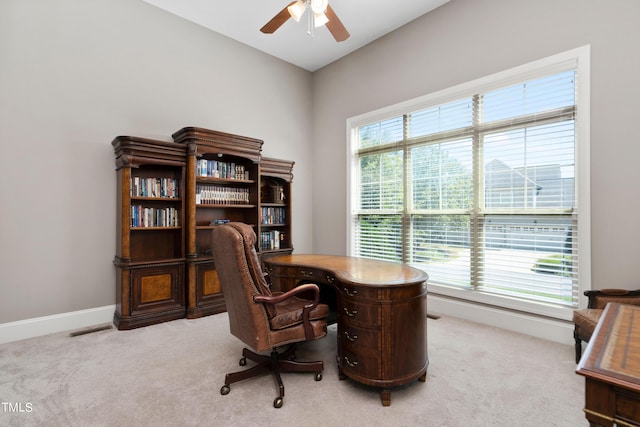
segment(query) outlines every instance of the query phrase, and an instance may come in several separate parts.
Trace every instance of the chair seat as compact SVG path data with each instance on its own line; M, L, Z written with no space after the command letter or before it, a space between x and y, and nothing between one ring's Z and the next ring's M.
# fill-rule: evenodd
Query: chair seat
M302 315L304 306L311 302L308 300L296 297L292 297L275 305L275 314L269 321L271 328L275 330L279 330L294 326L303 323ZM329 307L324 304L318 304L309 314L309 319L310 321L322 319L327 317L329 313Z
M580 334L586 338L590 338L593 333L598 322L604 310L600 309L580 309L573 312L573 321L575 325L579 328Z

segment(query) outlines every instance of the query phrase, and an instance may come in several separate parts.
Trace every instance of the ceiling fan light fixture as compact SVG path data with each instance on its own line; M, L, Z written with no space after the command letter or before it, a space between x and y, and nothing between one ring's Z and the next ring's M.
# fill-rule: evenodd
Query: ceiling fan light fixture
M330 21L326 15L327 14L322 13L320 14L314 13L314 26L316 27L320 27L324 25Z
M294 19L296 22L300 22L307 9L310 9L307 18L307 34L313 37L315 27L325 26L337 42L341 42L348 39L350 35L336 14L332 7L328 5L328 0L298 0L292 1L279 12L259 30L265 34L272 34L286 22L290 18Z
M317 15L320 14L324 14L327 8L328 4L328 0L311 0L310 3L312 11Z
M306 2L302 0L298 0L297 2L292 5L287 7L289 13L293 19L297 22L299 22L306 9Z

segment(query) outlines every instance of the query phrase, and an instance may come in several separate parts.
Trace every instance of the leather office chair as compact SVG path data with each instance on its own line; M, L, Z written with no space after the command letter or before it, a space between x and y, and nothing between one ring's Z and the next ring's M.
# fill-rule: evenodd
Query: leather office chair
M611 302L615 302L623 304L640 305L640 290L631 291L620 289L585 290L584 295L588 297L588 304L586 309L574 310L573 315L575 347L575 362L579 363L582 353L581 341L588 342L594 331L607 303Z
M272 293L262 270L255 250L256 236L251 226L243 223L232 222L216 227L213 231L213 255L227 309L231 334L253 349L244 348L239 364L244 367L247 358L258 364L244 371L227 374L220 394L229 394L231 384L255 376L272 372L277 383L278 395L274 401L274 407L279 408L283 405L284 387L279 372L315 372L315 381L322 380L323 362L299 362L294 360L296 343L321 338L327 334L327 325L326 318L329 312L328 305L318 303L320 294L318 286L310 283L299 286L285 293ZM268 350L272 351L270 355L258 354Z

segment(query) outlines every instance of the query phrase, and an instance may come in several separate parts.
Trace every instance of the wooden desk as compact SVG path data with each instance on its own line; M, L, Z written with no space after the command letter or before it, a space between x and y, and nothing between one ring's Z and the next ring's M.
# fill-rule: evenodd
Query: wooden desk
M286 291L304 282L318 283L325 291L331 288L333 301L325 301L337 311L338 343L337 359L340 379L350 378L364 384L381 388L381 398L383 406L389 406L391 401L391 388L407 384L416 380L426 381L427 366L426 289L427 274L417 269L397 263L350 257L326 255L286 255L264 259L274 290Z
M608 303L575 372L585 377L585 415L591 426L640 426L640 306L624 305L616 303Z

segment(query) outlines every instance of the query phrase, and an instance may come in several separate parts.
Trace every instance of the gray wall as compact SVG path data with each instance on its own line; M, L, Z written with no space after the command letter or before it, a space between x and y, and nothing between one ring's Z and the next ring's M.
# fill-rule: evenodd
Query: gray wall
M197 126L264 139L263 155L294 160L294 243L297 250L311 251L311 147L311 73L169 14L140 0L0 0L0 170L4 181L0 188L0 323L115 304L115 225L116 213L115 162L111 142L117 134L171 140L171 134L185 126Z
M346 213L346 119L350 117L443 89L587 44L591 44L591 177L592 287L640 289L640 281L637 277L637 243L640 239L640 228L636 224L640 201L638 194L640 145L635 127L638 120L640 92L640 57L637 44L640 39L640 2L636 0L452 0L445 5L346 57L314 73L313 87L314 125L313 157L316 166L313 171L314 194L313 219L314 251L325 253L345 253Z
M592 44L591 131L592 270L594 287L640 288L635 272L635 244L640 234L634 214L640 206L636 188L640 172L634 161L640 151L634 127L640 95L640 56L638 52L640 4L637 0L455 0L341 60L312 74L176 17L143 2L128 0L0 0L0 168L4 181L0 188L0 323L115 304L115 172L111 140L119 134L170 140L171 133L185 126L198 126L265 139L264 155L294 160L294 242L297 252L346 253L346 118L420 96L585 44Z

